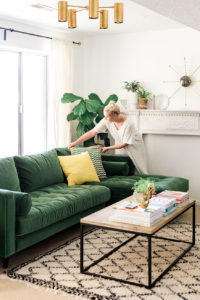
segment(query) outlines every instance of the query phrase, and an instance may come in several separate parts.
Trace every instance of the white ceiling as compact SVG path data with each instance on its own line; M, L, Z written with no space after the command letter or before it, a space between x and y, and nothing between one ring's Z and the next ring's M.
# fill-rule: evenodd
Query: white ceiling
M195 29L200 30L200 23L199 19L200 15L200 1L198 0L131 0L150 9L179 22Z
M109 30L99 30L99 20L88 20L88 11L82 11L77 14L77 29L72 30L78 33L79 32L96 34L109 33L117 33L132 32L154 30L161 30L184 27L184 26L179 23L150 10L139 5L130 0L120 0L120 2L124 2L124 24L114 24L113 19L113 9L109 10ZM47 29L49 27L56 29L60 31L71 32L67 27L67 23L61 23L57 22L57 0L1 0L0 3L0 16L6 19L44 27ZM75 5L88 5L88 0L69 0L68 3ZM32 4L37 4L40 3L54 8L53 10L49 10L32 7ZM109 6L118 0L99 0L100 6Z

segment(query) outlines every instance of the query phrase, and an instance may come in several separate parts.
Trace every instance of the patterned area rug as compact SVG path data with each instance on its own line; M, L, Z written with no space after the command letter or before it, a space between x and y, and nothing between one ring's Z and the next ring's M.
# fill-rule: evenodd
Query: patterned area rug
M43 286L60 291L64 293L82 296L87 299L118 300L116 299L145 300L171 299L176 300L189 300L200 299L200 225L196 226L196 244L152 289L148 289L132 285L122 283L112 280L108 280L83 274L80 274L79 267L80 260L79 253L79 238L73 240L45 254L31 260L8 271L8 276L12 278L29 282L35 285ZM147 283L147 239L140 236L125 245L90 270L93 272L124 279ZM89 264L121 243L132 235L119 232L102 230L99 229L91 231L85 235L85 245L84 266ZM153 277L159 275L175 258L186 246L184 243L178 243L157 239L153 239L152 247ZM191 224L181 223L172 223L159 232L158 236L174 238L191 241Z

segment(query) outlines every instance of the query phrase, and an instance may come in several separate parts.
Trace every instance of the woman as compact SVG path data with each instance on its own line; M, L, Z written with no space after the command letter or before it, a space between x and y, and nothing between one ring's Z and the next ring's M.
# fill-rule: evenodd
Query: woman
M120 113L120 109L118 105L114 101L110 101L110 102L104 109L104 114L105 118L104 118L91 130L83 135L78 139L74 142L69 145L69 149L76 146L81 143L95 136L99 133L105 132L108 129L115 141L115 145L101 148L101 152L105 152L109 150L114 149L116 154L124 155L128 154L137 169L138 173L143 174L148 174L147 169L145 156L144 145L142 138L139 133L136 129L132 120L126 116Z

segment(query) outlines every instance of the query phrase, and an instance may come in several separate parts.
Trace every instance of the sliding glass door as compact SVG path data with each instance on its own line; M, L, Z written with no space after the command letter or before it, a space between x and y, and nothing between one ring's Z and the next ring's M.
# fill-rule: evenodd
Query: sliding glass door
M32 154L46 150L46 133L47 115L46 92L46 57L40 55L18 52L0 51L0 105L0 139L1 143L0 150L0 157L12 156L13 155Z
M0 157L11 156L17 154L19 150L18 147L19 131L18 133L19 128L18 124L19 120L19 116L18 111L19 107L18 96L18 83L19 85L18 76L18 54L4 51L0 51Z
M27 54L22 55L22 74L23 78L22 91L23 113L23 153L28 154L35 153L43 151L46 147L46 87L46 57L37 55Z

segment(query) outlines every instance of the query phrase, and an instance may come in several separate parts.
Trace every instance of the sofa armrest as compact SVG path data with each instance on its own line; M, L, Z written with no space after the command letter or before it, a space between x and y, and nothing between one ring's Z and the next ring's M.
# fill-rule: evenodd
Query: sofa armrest
M134 175L135 169L135 167L132 161L129 156L123 155L114 155L102 154L102 159L103 163L105 161L122 162L127 162L129 166L129 174L127 175Z
M26 216L29 212L32 206L32 200L30 194L22 192L18 192L14 191L12 192L15 199L16 212L16 216Z
M0 256L6 258L11 255L15 253L15 231L16 215L16 211L15 198L13 192L11 191L0 189Z

